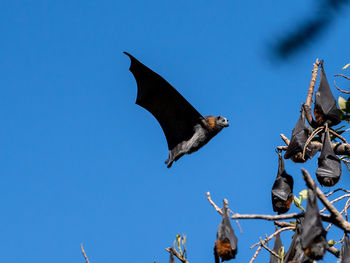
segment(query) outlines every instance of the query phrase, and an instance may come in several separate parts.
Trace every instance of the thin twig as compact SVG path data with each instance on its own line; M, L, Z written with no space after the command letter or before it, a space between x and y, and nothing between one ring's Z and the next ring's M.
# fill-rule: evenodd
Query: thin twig
M262 246L259 246L256 251L249 263L253 263L256 258L261 250L262 248Z
M81 250L86 262L86 263L90 263L89 262L88 258L84 250L83 245L81 242Z
M333 150L336 155L350 155L350 144L346 143L341 143L337 142L335 143L331 143L332 150ZM322 148L322 143L321 143L317 141L312 141L308 144L313 146L311 147L315 150L320 151ZM285 146L278 146L277 149L282 150L287 150L287 147Z
M260 239L261 245L269 252L276 257L276 258L281 259L281 258L276 252L272 250L268 247L262 242L261 237Z
M332 204L338 201L344 199L342 198L350 197L350 194L346 194L344 195L339 197L331 201L330 200L330 204ZM321 208L320 213L321 213L325 211L326 209L326 207L322 209Z
M284 134L280 134L280 136L287 146L289 145L290 141Z
M252 263L256 258L261 250L263 246L267 241L272 239L275 236L280 233L284 231L289 230L295 229L295 226L292 227L288 227L282 228L276 231L271 235L263 240L262 241L260 237L260 242L259 242L251 247L251 249L260 244L260 245L257 249L255 253L250 261L250 263Z
M176 249L173 248L173 247L169 247L164 250L169 251L167 252L171 253L177 257L181 262L185 263L189 263L186 258L184 258L180 255L181 254L177 252Z
M307 140L304 146L302 155L302 159L305 160L305 155L306 149L309 144L314 137L320 132L324 129L323 125L322 127L319 127L315 130L314 130Z
M325 195L325 197L328 197L334 193L340 191L342 191L346 193L350 193L350 191L343 188L339 188L337 189L336 189L332 191Z
M295 213L280 215L275 215L249 214L240 214L236 213L230 218L235 219L261 219L271 221L289 219L294 219L299 218L304 216L304 213Z
M336 77L340 76L348 80L350 80L350 77L348 77L342 74L337 74L333 75Z
M339 88L336 84L335 80L334 79L334 84L335 88L339 90L341 92L345 94L350 94L350 91L346 91Z
M219 208L212 200L210 194L210 192L207 192L207 198L209 202L214 208L218 213L222 215L222 209ZM236 224L237 224L241 234L243 233L243 231L240 225L238 220L236 218L235 220ZM232 210L228 209L231 213L233 216L234 212ZM227 203L227 207L228 205L228 203L227 198L226 200L225 198L224 200L224 205L225 205L225 199L226 201Z
M345 216L346 214L346 219L347 221L347 210L350 206L349 202L350 198L349 198L346 203L344 209L339 213L341 214L346 213ZM326 231L328 232L331 227L333 224L331 223L327 226Z
M287 230L294 230L296 226L294 224L293 226L289 226L287 227L281 228L277 230L272 234L268 237L264 239L264 243L266 243L267 242L280 233ZM260 244L262 242L258 242L256 243L249 248L252 249Z
M207 197L207 198L209 202L214 208L218 213L222 215L223 213L221 209L212 201L210 194L210 192L208 192L206 193Z
M348 143L346 139L333 130L329 129L329 132L333 134L333 135L337 137L345 143L347 144Z
M274 221L274 223L276 226L283 227L290 227L295 226L295 224L287 222L284 222Z

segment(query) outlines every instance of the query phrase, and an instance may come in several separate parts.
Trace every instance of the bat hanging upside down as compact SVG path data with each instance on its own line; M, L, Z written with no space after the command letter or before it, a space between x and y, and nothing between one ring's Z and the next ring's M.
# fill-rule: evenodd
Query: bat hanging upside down
M163 130L167 140L169 152L169 157L165 162L170 169L174 161L176 161L186 154L190 154L198 150L206 144L225 127L229 126L227 119L221 116L214 117L208 116L203 117L184 97L164 79L159 75L144 65L131 55L126 52L123 52L131 58L130 70L136 79L138 89L136 103L150 112L159 122Z

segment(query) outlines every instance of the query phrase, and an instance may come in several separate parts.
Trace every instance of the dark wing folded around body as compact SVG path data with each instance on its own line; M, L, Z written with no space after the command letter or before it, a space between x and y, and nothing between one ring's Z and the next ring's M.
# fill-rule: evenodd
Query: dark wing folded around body
M315 94L315 107L314 111L317 124L322 125L327 122L331 126L339 124L341 120L341 111L337 108L337 104L335 99L330 88L323 66L323 61L321 64L321 71L320 82L319 87Z
M237 253L237 244L238 240L235 234L231 224L230 221L228 214L228 209L224 206L222 210L223 214L222 217L222 221L218 228L217 233L217 240L215 243L214 249L215 261L217 263L219 262L220 257L222 261L226 261L235 258L235 257Z
M278 152L279 159L278 172L274 183L271 192L272 201L273 209L274 211L280 213L278 214L285 213L290 209L290 208L293 198L293 186L294 184L293 177L287 174L285 170L285 165L282 156L281 152Z
M309 128L305 123L305 113L303 109L302 110L300 114L300 117L292 132L292 134L290 142L284 156L285 159L288 159L298 154L302 154L305 144L311 132ZM305 154L305 160L311 159L317 152L318 150L313 148L310 144L309 144L306 149ZM302 158L298 158L299 161Z
M169 151L182 142L190 139L194 133L194 126L200 123L203 117L182 95L163 78L140 62L131 55L126 52L124 52L131 60L130 70L136 79L138 89L136 103L150 112L159 122L165 134L167 140Z
M335 185L339 180L341 176L341 161L339 157L335 154L331 146L328 132L323 133L323 144L322 148L321 153L318 159L318 167L316 171L316 176L320 184L324 186L330 187Z

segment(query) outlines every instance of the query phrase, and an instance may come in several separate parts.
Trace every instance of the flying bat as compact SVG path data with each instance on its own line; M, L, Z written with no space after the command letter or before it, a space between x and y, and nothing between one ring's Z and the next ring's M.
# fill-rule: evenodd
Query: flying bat
M337 104L335 99L331 91L324 69L323 64L323 60L320 63L321 70L319 87L315 94L315 102L314 113L317 125L321 126L327 122L330 127L339 124L341 121L341 111L337 108Z
M340 254L340 263L350 263L350 245L349 238L346 234L343 241L343 243Z
M275 241L274 245L273 250L276 254L279 254L279 252L282 247L282 243L279 232L275 237ZM272 254L271 253L270 259L270 263L279 263L279 261L282 262L279 259Z
M333 151L331 146L328 132L323 132L323 144L322 148L321 153L318 159L318 167L316 171L316 176L320 184L324 186L330 187L335 185L339 180L341 176L341 162L338 156Z
M218 228L217 233L217 241L215 242L214 249L215 263L220 263L220 257L222 262L225 261L235 258L235 257L237 253L237 244L238 240L235 234L229 219L228 210L226 206L225 205L222 209L223 214L222 215L222 221Z
M318 150L314 148L309 144L306 149L304 159L302 157L303 150L306 142L308 138L312 131L310 129L305 123L305 112L303 108L302 107L299 119L294 128L292 132L292 134L290 142L285 153L284 158L287 159L291 158L294 162L304 162L309 159L310 159L316 154Z
M317 201L315 189L308 189L307 207L305 213L304 219L302 224L301 243L302 248L306 256L314 260L318 260L322 259L328 245L326 238L326 232L322 224L318 206Z
M131 60L130 70L136 79L137 85L137 96L136 103L150 112L157 120L160 124L164 132L167 141L169 152L169 156L165 163L169 169L172 164L186 154L190 154L198 150L206 144L224 128L229 126L228 121L225 117L219 116L202 116L183 96L162 77L144 65L131 55L126 52L124 52Z
M284 160L280 151L278 153L279 159L278 172L274 183L271 191L273 210L279 214L285 213L289 211L291 204L293 200L293 183L294 185L293 177L287 174L285 170L285 167Z

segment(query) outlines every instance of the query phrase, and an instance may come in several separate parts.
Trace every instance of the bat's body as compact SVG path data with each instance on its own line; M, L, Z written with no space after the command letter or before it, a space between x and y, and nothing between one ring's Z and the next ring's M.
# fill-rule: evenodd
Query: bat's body
M178 144L176 147L169 151L169 158L165 162L168 166L168 168L171 167L172 163L180 158L186 154L190 154L197 151L210 141L215 135L221 131L224 126L217 124L218 119L223 117L217 117L207 116L201 121L203 122L194 126L194 133L192 137L188 141L184 141Z
M165 162L170 169L174 161L176 161L186 154L190 154L198 150L206 144L218 133L225 127L229 127L227 118L219 116L215 117L209 116L203 117L183 96L164 79L159 75L144 65L128 53L123 52L131 58L130 70L136 79L138 90L136 104L140 105L150 112L159 122L163 130L167 140L169 152L169 157Z
M318 180L320 184L324 186L331 187L335 185L339 180L341 176L341 161L339 157L335 154L331 146L328 132L323 133L323 144L322 148L321 153L318 159L318 167L316 171L316 175Z
M326 232L322 224L322 222L317 204L316 191L315 189L308 189L307 207L302 225L301 242L301 246L304 251L305 255L311 259L315 260L319 260L323 258L324 253L325 253L328 246L326 238Z
M237 253L237 244L238 240L235 234L231 224L230 221L228 214L228 210L225 206L222 210L223 214L222 215L222 221L218 228L217 235L217 240L215 243L214 247L214 251L215 263L220 263L220 259L221 257L221 261L226 261L235 258L235 257Z
M279 163L277 176L272 188L271 192L272 200L273 210L279 214L285 213L289 211L293 198L293 186L294 184L293 177L287 174L285 170L285 165L282 156L281 152L278 153L279 157Z

